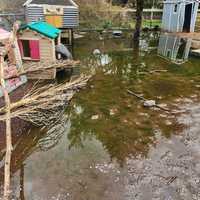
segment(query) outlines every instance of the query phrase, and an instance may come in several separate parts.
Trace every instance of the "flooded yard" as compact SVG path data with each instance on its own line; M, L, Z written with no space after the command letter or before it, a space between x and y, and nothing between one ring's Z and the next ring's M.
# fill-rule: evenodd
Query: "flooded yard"
M131 49L131 33L127 33L121 38L113 38L111 34L104 34L94 33L84 35L85 37L75 40L74 57L81 60L81 67L73 72L74 77L81 72L94 75L86 89L77 94L66 111L66 115L58 127L54 127L54 130L42 130L35 128L26 131L21 135L13 135L14 141L12 159L12 193L13 199L28 200L139 200L161 199L166 200L170 199L183 200L200 199L200 164L199 160L200 154L199 142L200 120L200 59L189 55L190 41L158 34L159 33L144 34L140 42L140 51ZM129 94L126 90L130 90L148 100L155 100L158 105L168 111L154 107L144 107L143 102L138 98ZM3 159L5 151L5 144L1 144L0 183L3 188ZM62 76L58 81L62 81L67 78Z

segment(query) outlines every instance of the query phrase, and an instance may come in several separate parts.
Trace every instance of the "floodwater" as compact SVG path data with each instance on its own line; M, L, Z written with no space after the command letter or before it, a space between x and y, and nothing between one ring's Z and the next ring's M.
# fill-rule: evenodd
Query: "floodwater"
M189 50L191 46L191 41L164 35L154 34L144 34L140 43L140 51L132 51L130 43L131 34L127 34L121 38L112 38L111 34L102 34L94 33L76 40L74 48L74 57L82 61L81 68L72 73L75 77L79 71L93 75L88 87L77 94L66 111L66 115L60 126L53 130L46 131L35 128L15 138L12 162L12 199L29 200L136 200L166 199L183 200L200 199L200 149L199 145L200 115L200 63L199 58L189 56ZM142 101L138 98L128 94L127 89L149 100L155 100L157 104L166 110L153 107L144 107ZM4 151L2 147L0 167L0 182L3 187L3 161ZM95 49L96 55L92 55Z

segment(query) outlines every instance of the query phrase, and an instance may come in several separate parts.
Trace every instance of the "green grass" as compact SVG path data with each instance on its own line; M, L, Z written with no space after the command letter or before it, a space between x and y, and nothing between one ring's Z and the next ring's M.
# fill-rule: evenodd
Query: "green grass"
M160 28L161 24L161 20L151 20L153 21L149 20L143 20L143 28L146 27L152 27L159 26ZM135 21L134 21L130 23L130 27L133 28L135 27Z
M151 20L153 21L149 20L144 20L143 23L143 27L147 27L154 26L152 27L157 26L161 26L161 20Z

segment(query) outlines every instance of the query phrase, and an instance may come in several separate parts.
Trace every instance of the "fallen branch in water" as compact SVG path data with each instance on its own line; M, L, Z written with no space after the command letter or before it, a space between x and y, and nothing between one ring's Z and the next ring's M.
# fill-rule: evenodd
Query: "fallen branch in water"
M138 72L139 75L151 75L155 74L164 73L165 71L165 73L169 71L167 70L152 70L150 71L146 71Z
M132 95L138 98L144 102L144 103L149 101L150 100L146 99L143 97L133 92L134 91L127 90L128 94ZM171 111L160 106L155 103L154 105L148 107L155 107L160 109L166 112L170 112Z
M29 121L37 125L41 126L47 126L45 118L52 121L56 120L57 116L56 116L51 113L59 112L57 113L62 112L63 108L64 107L65 107L72 98L76 91L86 86L87 83L91 76L81 76L81 77L71 82L69 82L57 85L46 85L44 86L29 92L24 98L17 102L13 103L10 105L11 113L11 118L19 117L20 118L24 120ZM6 118L6 107L2 107L0 110L0 121L5 120Z
M168 72L168 70L152 70L148 72L151 74L156 73L158 73Z

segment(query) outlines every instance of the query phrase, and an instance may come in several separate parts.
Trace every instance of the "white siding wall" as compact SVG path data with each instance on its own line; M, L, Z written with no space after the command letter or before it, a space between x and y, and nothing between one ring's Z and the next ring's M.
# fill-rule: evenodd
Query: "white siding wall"
M162 29L166 31L173 32L182 32L183 30L184 21L185 17L185 6L188 2L189 1L177 1L177 3L174 1L169 1L169 0L164 3L163 13L162 24ZM191 26L191 32L195 31L194 30L197 16L198 6L200 4L196 3L195 4L194 9L192 13ZM175 12L175 7L177 4L177 12ZM191 3L194 1L189 2Z
M74 6L55 6L59 8L60 7L63 11L63 27L61 28L75 28L79 26L79 8ZM35 22L39 20L44 21L45 21L45 17L44 10L45 9L49 7L50 8L53 6L43 5L34 5L30 4L25 8L26 16L26 20L28 23L31 22Z

